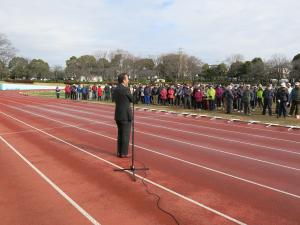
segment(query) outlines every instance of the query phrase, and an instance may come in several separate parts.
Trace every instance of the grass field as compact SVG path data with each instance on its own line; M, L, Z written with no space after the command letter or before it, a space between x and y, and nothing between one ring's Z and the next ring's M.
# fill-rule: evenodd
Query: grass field
M266 123L271 123L283 125L291 125L300 126L300 121L293 117L287 117L286 119L282 118L276 118L276 115L271 116L265 115L265 116L261 114L261 110L260 109L256 109L256 111L252 112L252 115L248 116L241 113L234 112L231 114L226 114L221 110L217 110L213 112L204 110L200 111L196 111L192 109L185 109L176 107L168 106L159 106L155 105L147 106L143 104L138 104L137 107L152 108L160 109L163 110L163 109L172 111L181 112L185 112L196 113L205 114L209 116L219 116L224 118L233 119L238 119L246 121L251 120L260 121ZM52 98L56 98L55 93L54 91L31 91L33 92L29 92L28 91L29 95L35 96L38 96ZM102 102L88 100L88 102L96 104L109 104L113 105L115 103L100 101ZM61 92L61 97L64 98L64 91ZM275 104L272 105L275 106ZM288 110L289 112L289 107Z

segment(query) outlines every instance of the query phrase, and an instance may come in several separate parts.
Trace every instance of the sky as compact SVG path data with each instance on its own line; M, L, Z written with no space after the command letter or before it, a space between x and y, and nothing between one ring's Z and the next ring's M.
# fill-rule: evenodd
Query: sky
M156 56L165 53L177 52L180 48L187 54L196 56L206 63L213 64L221 63L229 56L235 54L242 54L245 60L250 60L255 57L269 59L275 54L282 54L291 60L295 54L300 53L300 21L299 17L300 5L299 0L161 0L39 0L0 0L0 33L4 33L18 51L17 55L31 59L38 58L45 60L51 66L59 65L64 66L66 60L73 56L79 56L103 51L121 49L126 50L138 57Z

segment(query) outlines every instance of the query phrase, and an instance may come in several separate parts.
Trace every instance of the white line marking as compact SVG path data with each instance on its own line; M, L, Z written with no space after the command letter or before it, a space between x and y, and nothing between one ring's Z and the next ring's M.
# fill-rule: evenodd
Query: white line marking
M189 202L199 206L224 218L233 222L237 224L243 225L247 225L246 224L229 216L209 207L203 204L196 201L170 189L152 181L137 174L135 174L137 178L143 179L147 182L150 183L155 186L166 191L179 197ZM42 133L51 137L76 149L102 161L114 167L120 169L124 169L118 165L111 162L93 154L79 147L61 139L57 137L28 124L23 121L22 121L7 114L2 112L0 112L1 113L14 120L18 121L23 124L37 130ZM110 139L116 140L115 138L107 137ZM127 173L132 174L131 172L127 171L126 170ZM86 129L78 128L84 130Z
M276 140L284 141L289 142L300 143L296 141L283 139L275 138L270 137L262 135L258 135L247 133L240 132L236 131L230 131L225 129L214 128L207 126L198 125L195 127L202 127L206 129L210 129L235 133L243 134L260 138L266 138ZM111 111L112 110L107 108L109 107L113 107L113 105L103 104L105 103L101 104L94 104L92 109L88 109L91 110L97 110L97 108L103 111L103 107L106 108L109 110L106 110L104 111L111 112ZM265 130L259 128L247 127L236 125L231 124L231 126L235 127L251 129L263 131ZM268 132L278 133L282 133L290 135L299 136L299 134L290 133L279 131L268 130ZM183 125L187 125L187 124L179 122L171 121L167 121L170 123L174 123ZM165 122L165 120L155 118L153 118L157 116L152 116L151 119ZM79 103L83 104L87 104L89 103L93 104L93 102L88 102L80 101ZM199 114L198 117L208 117L207 115ZM138 117L148 119L149 119L151 118L147 117L135 116ZM169 117L165 115L164 115L160 115L160 117ZM196 125L188 124L191 126L195 126ZM25 99L22 97L18 98L21 99ZM31 100L27 100L27 101L32 102ZM101 109L98 106L102 107ZM178 114L179 116L182 114ZM208 123L210 122L205 122Z
M87 212L81 207L71 198L61 189L52 181L36 167L28 160L17 150L9 143L2 137L0 135L0 139L13 151L24 161L39 175L55 190L63 197L74 207L85 217L93 224L96 225L100 225L100 223L95 219Z
M135 145L135 147L163 156L178 161L191 165L210 171L216 173L242 181L267 189L272 190L276 192L300 199L300 195L294 194L284 191L265 185L249 180L236 176L220 171L198 164L178 158L162 153L154 151L138 145ZM78 127L69 124L69 125L84 131L100 136L116 141L116 139L96 132L90 131L90 130ZM34 115L53 121L64 124L68 124L57 120L34 113L26 112L33 115ZM3 112L0 112L1 113L28 126L33 128L39 130L39 129L32 126ZM39 131L50 136L56 139L59 139L59 138L56 137L43 131ZM24 110L19 109L19 110L23 111L27 112ZM66 143L68 142L66 142L60 139L63 142ZM75 146L73 145L68 143L69 145Z
M180 125L192 127L209 129L210 130L214 130L223 132L225 131L228 133L242 134L243 135L251 136L262 139L268 139L282 141L290 143L295 143L300 144L300 142L292 140L277 138L270 137L262 135L258 135L254 134L246 133L235 131L223 129L210 127L208 126L196 125L192 124L188 124L180 122L172 121L168 120L168 121L161 119L154 118L154 116L150 118L151 117L141 116L136 116L137 118L148 119L154 120L162 122L166 122ZM268 130L268 132L273 132L289 134L290 136L290 133L283 132L277 131L272 131ZM49 105L47 106L58 107L59 109L59 106ZM160 117L167 117L164 115L160 115ZM241 127L243 126L232 125L230 126L234 126ZM207 116L205 115L199 115L199 117L202 116ZM294 135L299 135L297 134L291 134ZM242 127L244 128L249 128L247 127ZM90 109L90 111L92 110L94 109ZM263 129L259 129L257 130L261 130ZM12 101L10 102L15 102L13 101ZM182 115L180 114L179 114L177 115Z
M232 142L236 143L249 145L273 150L278 151L284 152L292 154L300 155L300 152L296 152L287 150L284 149L271 147L257 144L235 140L208 135L200 133L197 133L189 131L174 128L170 128L162 126L145 123L139 122L134 122L137 124L141 124L149 126L162 128L165 129L169 129L175 131L183 132L193 134L195 135L207 137L220 140ZM49 109L42 108L34 106L30 106L30 107L39 109L40 110L66 116L75 118L88 121L93 122L96 124L101 124L109 126L116 127L116 126L106 123L98 121L93 119L89 119L84 117L72 115L63 112L59 112ZM101 117L111 119L113 118L107 116L94 114L95 113L83 112L76 110L67 109L65 110L73 111L77 111L81 113L98 116ZM198 146L203 148L210 149L209 147L198 145ZM136 132L141 132L137 130L136 128ZM217 149L212 149L213 150L215 151ZM58 107L56 108L61 108L59 107ZM176 140L174 139L173 139L171 140Z

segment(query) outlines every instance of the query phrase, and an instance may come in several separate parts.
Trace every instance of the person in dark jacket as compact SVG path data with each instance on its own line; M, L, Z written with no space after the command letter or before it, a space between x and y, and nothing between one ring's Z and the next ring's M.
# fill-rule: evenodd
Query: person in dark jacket
M112 84L111 91L111 99L113 103L115 100L114 96L114 92L116 88L116 87L115 83L113 86Z
M61 91L58 85L55 90L56 92L56 96L58 100L60 96L60 91Z
M147 85L144 89L144 102L146 105L150 105L151 95L151 89L150 85Z
M226 107L226 114L231 114L233 109L233 102L234 96L232 92L232 86L230 85L229 84L227 88L223 93L223 97Z
M115 120L118 128L117 151L117 156L123 158L128 156L128 150L130 135L132 119L132 110L129 103L133 102L133 97L128 86L129 81L127 73L121 73L118 77L118 85L114 91L115 105Z
M266 113L266 109L268 109L268 112L269 116L272 116L272 104L274 96L274 91L272 90L272 86L270 83L265 90L264 90L262 95L263 99L263 110L262 114L265 115Z
M105 97L104 98L105 101L109 101L111 96L111 89L109 85L107 83L106 86L104 88Z
M240 85L239 88L238 88L236 93L237 97L237 108L238 112L242 112L243 108L243 102L242 97L243 99L244 86L242 85Z
M155 85L152 89L151 93L152 97L152 104L157 105L158 103L158 87L156 83Z
M278 112L277 116L278 118L281 117L282 114L284 118L287 116L287 108L286 110L289 95L288 93L288 89L286 88L286 84L284 83L282 83L280 88L278 90L276 94L276 98L278 106Z
M300 109L299 111L300 103L300 83L298 82L295 83L295 88L292 90L291 95L291 108L289 114L291 116L293 116L295 110L295 117L298 119L300 119Z
M244 91L243 90L242 100L242 104L244 108L244 110L243 110L245 115L250 115L250 106L252 95L250 88L250 85L246 85L246 87Z

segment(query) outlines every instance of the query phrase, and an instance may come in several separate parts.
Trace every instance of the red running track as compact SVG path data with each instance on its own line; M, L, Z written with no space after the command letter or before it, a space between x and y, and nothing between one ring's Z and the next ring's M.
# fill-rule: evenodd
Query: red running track
M119 159L115 157L116 129L113 119L114 106L23 96L15 92L0 92L0 110L1 182L0 193L7 193L0 198L0 212L7 224L18 224L22 221L31 224L175 224L171 218L156 208L156 199L145 192L145 188L140 181L133 183L126 174L116 173L112 171L116 166L128 167L130 163L128 159ZM150 189L162 197L161 206L175 216L181 224L299 224L300 220L300 132L295 130L289 131L284 128L276 128L205 119L186 118L158 113L136 111L136 146L138 166L142 166L141 161L150 169L146 180ZM74 201L74 205L55 190L10 148L7 143L21 154ZM78 210L75 206L79 206L86 214Z

